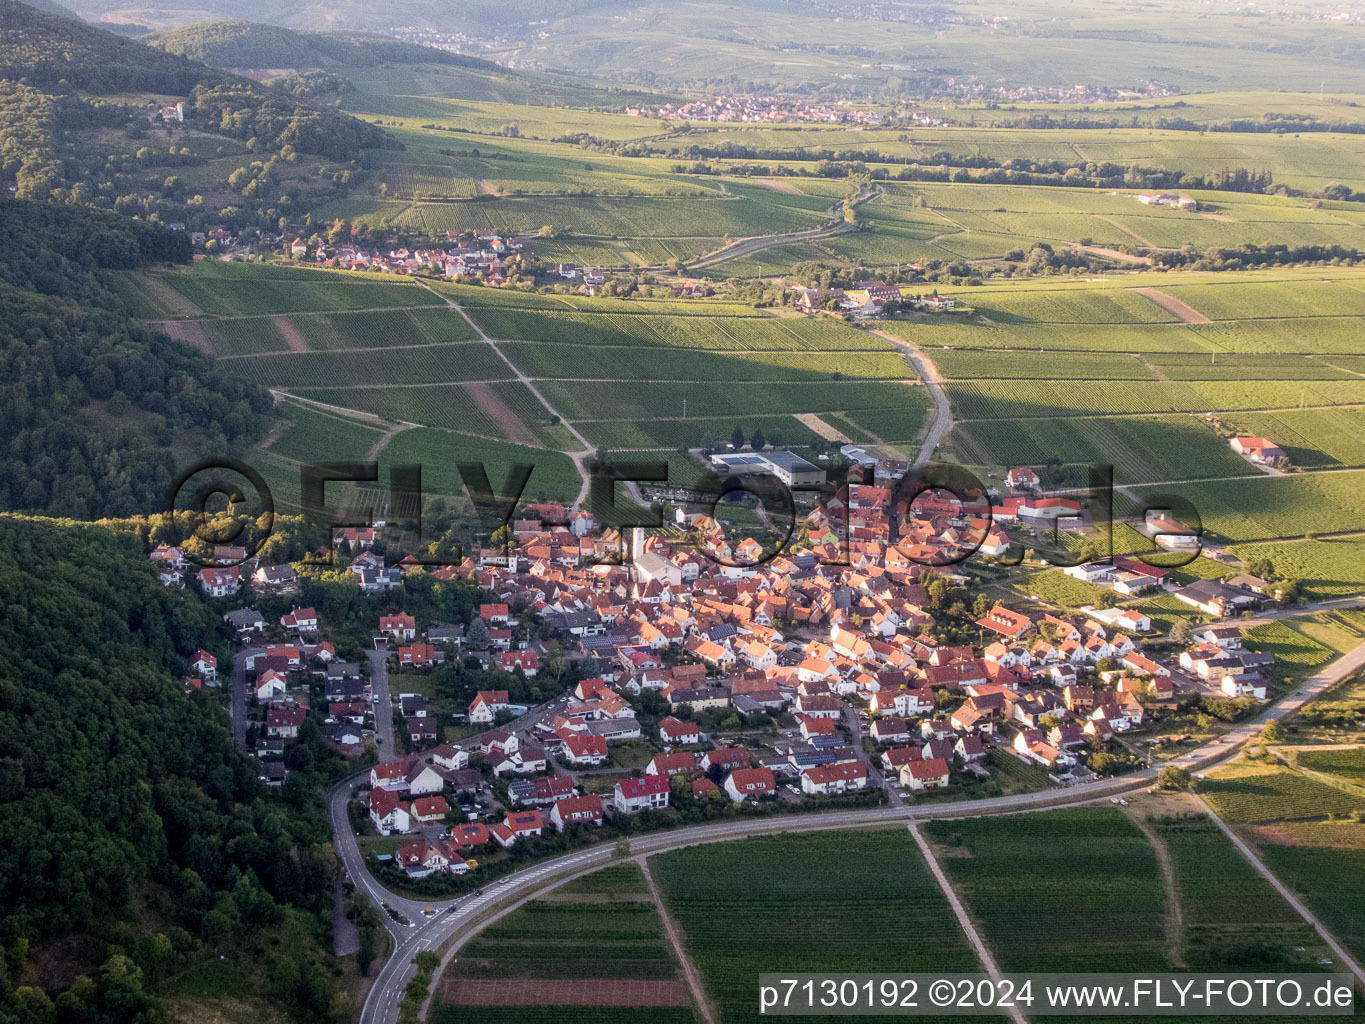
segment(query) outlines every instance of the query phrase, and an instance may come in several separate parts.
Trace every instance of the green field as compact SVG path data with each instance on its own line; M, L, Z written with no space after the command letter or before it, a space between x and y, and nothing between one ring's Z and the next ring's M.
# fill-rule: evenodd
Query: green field
M1164 947L1162 882L1156 859L1140 829L1115 808L1039 812L1023 816L929 822L924 832L945 850L941 862L971 914L979 921L1002 971L1073 971L1080 962L1090 970L1130 971L1163 970L1169 966ZM1037 929L1041 915L1049 921L1047 941L1041 941Z
M1239 761L1209 774L1200 784L1200 793L1221 817L1232 823L1247 824L1275 821L1313 821L1365 809L1365 797L1353 795L1310 778L1283 766L1259 762Z
M630 865L605 869L533 901L482 930L464 948L446 977L633 978L677 978L679 969L639 868Z
M979 964L904 827L881 830L821 832L758 838L689 848L651 857L651 868L668 909L684 936L686 948L725 1024L756 1019L755 978L764 971L977 971ZM905 927L907 921L923 922L925 927Z

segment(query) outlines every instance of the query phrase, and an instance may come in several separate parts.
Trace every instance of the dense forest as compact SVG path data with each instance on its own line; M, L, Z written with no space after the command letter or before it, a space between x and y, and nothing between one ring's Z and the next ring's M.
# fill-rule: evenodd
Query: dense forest
M101 1023L162 1021L156 995L159 983L208 958L241 957L269 972L270 997L302 1020L333 1020L338 1002L324 945L335 869L322 793L331 769L325 748L294 755L292 778L279 796L268 795L253 765L235 749L221 706L212 696L184 693L178 682L188 653L211 643L220 625L208 605L193 596L160 587L137 535L88 524L0 517L0 777L0 937L5 954L0 973L0 1024L37 1021ZM82 933L78 969L54 999L43 988L47 949L71 932Z
M133 320L101 275L108 270L129 270L153 261L189 261L189 244L184 234L96 210L13 201L0 202L0 319L7 327L0 335L0 508L86 518L159 509L178 463L239 448L265 430L272 404L264 390L221 373L209 359Z
M441 49L403 42L387 36L352 32L302 32L276 26L236 20L201 23L158 32L145 37L148 45L220 68L286 68L369 67L384 63L427 63L502 72L502 68L491 62Z
M14 0L0 0L0 180L8 179L19 197L99 206L139 216L189 222L222 217L224 209L206 206L203 196L187 195L175 174L177 168L245 152L292 162L303 154L343 163L317 180L315 189L351 176L363 165L366 153L398 145L379 127L338 110L330 100L315 106L307 88L266 86L68 18L47 14ZM146 94L184 102L184 121L164 122ZM283 212L277 193L274 207L258 209L257 226L273 225Z

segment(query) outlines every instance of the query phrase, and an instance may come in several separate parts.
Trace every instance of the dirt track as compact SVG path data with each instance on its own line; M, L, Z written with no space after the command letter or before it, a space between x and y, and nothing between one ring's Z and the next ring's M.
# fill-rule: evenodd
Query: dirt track
M1187 304L1157 289L1149 287L1139 287L1130 289L1154 302L1186 323L1210 323L1210 319Z
M661 1007L691 1005L687 988L680 981L644 979L582 979L504 978L500 979L455 979L443 984L440 996L442 1002L469 1005Z
M507 439L514 443L535 447L539 447L539 440L508 405L502 401L487 383L474 383L465 385L466 392L482 412L489 416L499 427Z

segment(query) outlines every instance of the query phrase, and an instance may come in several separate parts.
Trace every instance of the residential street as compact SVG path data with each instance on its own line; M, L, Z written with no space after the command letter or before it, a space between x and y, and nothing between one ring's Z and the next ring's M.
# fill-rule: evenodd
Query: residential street
M387 663L389 653L387 649L367 650L371 671L371 684L372 694L378 698L374 705L375 732L379 743L379 758L382 763L397 759L393 718L393 709L388 682Z

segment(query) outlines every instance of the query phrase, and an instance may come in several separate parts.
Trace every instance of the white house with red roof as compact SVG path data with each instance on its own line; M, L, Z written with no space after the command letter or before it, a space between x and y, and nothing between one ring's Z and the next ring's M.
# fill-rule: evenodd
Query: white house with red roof
M554 803L550 811L550 823L561 833L569 825L582 825L599 826L603 823L604 815L603 803L601 797L596 795L562 797Z
M416 631L415 618L406 612L395 615L381 616L380 621L380 632L395 639L406 640L415 640Z
M776 783L774 773L766 767L735 769L726 779L722 788L734 802L741 802L746 799L773 796L776 792Z
M862 762L843 762L834 764L812 766L802 771L801 780L802 791L809 795L835 795L863 789L867 786L867 768Z
M1230 439L1230 448L1253 463L1273 466L1277 466L1286 461L1287 453L1280 447L1271 441L1263 437L1238 436Z
M507 711L509 707L509 700L508 691L502 690L482 690L477 692L468 709L469 721L474 724L492 724L497 713L501 711Z
M371 819L377 831L382 835L388 835L396 833L408 833L411 829L411 819L408 805L398 793L386 789L372 788L369 797L368 806Z
M398 650L398 661L401 666L417 668L429 667L444 660L443 652L438 650L433 644L422 642L401 646Z
M1029 467L1017 467L1009 470L1006 476L1006 483L1009 488L1016 490L1034 490L1040 486L1040 479L1036 471Z
M220 568L207 568L201 569L197 576L200 586L204 593L210 597L221 597L236 594L240 588L240 569L237 565Z
M659 720L659 732L662 742L670 746L680 746L700 743L700 732L695 723L683 721L671 715Z
M256 699L261 702L267 702L280 699L284 696L286 688L286 681L284 676L279 672L273 669L267 669L258 676L254 683L254 691Z
M634 813L647 809L662 809L669 805L670 790L668 777L660 775L647 775L637 778L628 778L620 780L615 784L613 801L616 811L623 813Z
M480 605L479 612L480 618L490 625L507 626L510 621L510 615L509 606L504 603L486 603Z
M577 732L567 729L560 729L557 734L561 742L561 754L568 763L576 767L600 766L608 759L608 744L604 737L584 732Z
M318 628L318 617L315 609L311 607L305 608L295 608L281 617L280 623L285 629L298 632L315 632Z
M206 680L214 680L217 676L217 657L206 651L201 649L196 651L190 664L191 671Z
M901 768L902 783L912 790L917 791L932 788L946 787L949 783L950 771L946 759L936 757L923 760L910 762Z

